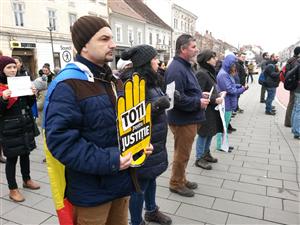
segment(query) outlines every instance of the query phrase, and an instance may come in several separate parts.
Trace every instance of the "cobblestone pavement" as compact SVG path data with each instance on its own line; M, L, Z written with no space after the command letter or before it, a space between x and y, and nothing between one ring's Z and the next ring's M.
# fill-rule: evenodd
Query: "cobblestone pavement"
M251 84L249 91L240 97L240 107L246 111L242 114L238 114L232 121L233 126L239 130L229 135L231 145L235 147L232 153L217 152L212 148L212 154L218 158L219 162L213 165L213 170L206 171L194 166L195 156L195 150L193 150L187 170L187 176L189 180L197 182L199 186L194 198L186 198L169 192L168 185L171 169L173 150L173 140L171 132L169 132L167 147L168 146L170 166L167 171L158 178L157 197L157 203L161 210L172 216L173 224L180 225L225 224L300 224L299 193L299 165L300 159L299 154L300 142L294 139L289 129L283 126L285 112L281 106L275 102L277 113L275 117L264 114L264 104L259 103L260 86L256 83ZM31 175L33 179L39 181L42 189L35 191L21 190L27 200L19 204L9 201L4 165L1 163L1 190L0 195L1 207L0 224L58 224L56 215L51 197L51 193L46 168L42 161L44 157L42 149L42 141L40 136L37 140L39 148L31 154ZM17 178L20 187L22 183L18 166ZM215 148L215 140L211 145Z

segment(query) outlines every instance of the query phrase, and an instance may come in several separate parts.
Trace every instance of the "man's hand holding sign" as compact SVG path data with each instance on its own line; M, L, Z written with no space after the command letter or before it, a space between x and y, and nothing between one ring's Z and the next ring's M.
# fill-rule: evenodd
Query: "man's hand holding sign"
M152 153L153 149L152 145L150 144L151 132L151 104L146 105L145 98L145 80L139 78L138 74L134 74L132 80L128 80L125 84L125 91L124 96L119 97L117 103L117 124L118 128L119 144L121 152L120 161L120 170L128 168L129 166L136 167L141 166L145 160L147 155Z

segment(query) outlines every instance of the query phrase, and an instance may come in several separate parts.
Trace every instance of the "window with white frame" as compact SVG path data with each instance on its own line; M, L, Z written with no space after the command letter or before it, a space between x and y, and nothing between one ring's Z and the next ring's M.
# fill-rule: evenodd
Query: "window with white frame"
M153 33L149 32L149 44L152 45L152 34Z
M137 44L142 44L142 32L143 31L139 30L137 32Z
M156 44L159 44L161 42L159 34L156 34Z
M77 15L74 13L69 13L69 20L70 26L72 26L76 20L77 19Z
M132 27L128 27L128 41L131 46L132 46L134 41L133 32L133 28Z
M24 3L20 2L18 2L14 1L13 4L13 8L15 20L15 25L18 26L22 26L23 28L24 24L24 17L23 19L24 11Z
M48 11L49 27L51 27L53 31L56 31L57 29L56 23L57 25L56 11L52 9L49 9Z
M123 40L122 35L122 26L118 24L116 24L115 27L116 27L116 31L114 32L116 32L115 37L116 35L116 42L122 42L122 38Z
M174 26L173 24L175 30L176 29L178 28L178 19L176 18L174 18Z

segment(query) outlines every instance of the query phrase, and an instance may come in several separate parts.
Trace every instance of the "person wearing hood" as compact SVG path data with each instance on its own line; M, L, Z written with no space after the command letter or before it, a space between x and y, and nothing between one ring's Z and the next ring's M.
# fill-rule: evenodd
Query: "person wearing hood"
M225 104L225 117L226 129L228 129L228 125L230 121L233 110L234 112L237 108L237 106L238 96L248 89L248 86L241 86L240 84L236 84L234 80L234 75L235 77L237 72L236 65L236 56L232 54L228 54L225 58L223 62L222 67L217 76L217 84L220 92L221 91L226 91ZM218 132L217 137L217 150L225 151L223 150L225 149L221 149L222 138L222 134ZM233 147L229 146L229 152L233 151ZM226 139L228 139L228 135L226 135Z
M122 80L122 82L124 82L130 78L131 78L132 73L131 75L132 62L129 60L123 60L121 57L118 61L117 66L117 72L114 74Z
M203 50L197 57L197 61L200 67L196 74L199 84L201 88L204 92L210 92L213 87L212 95L210 97L210 101L205 111L206 120L200 123L201 125L197 132L198 134L196 145L196 159L195 166L200 167L204 169L211 170L212 166L208 163L216 163L218 160L211 155L210 149L211 141L214 135L218 133L223 131L222 121L219 112L215 108L217 105L222 103L223 99L218 94L216 78L215 68L217 60L216 53L210 50Z
M11 97L12 92L8 88L7 81L7 77L15 77L17 73L17 66L15 61L12 57L2 56L0 58L0 141L3 148L3 152L7 159L5 170L9 191L10 189L9 198L16 202L21 202L26 200L20 192L16 180L16 164L19 156L20 158L20 164L23 183L23 187L34 190L40 188L40 186L30 178L30 164L29 155L32 150L36 148L36 145L34 137L34 121L31 108L35 100L35 95L36 90L34 86L32 88L33 95L29 96Z
M276 66L273 64L268 64L265 69L264 72L266 78L265 85L267 92L267 96L265 104L266 104L265 113L267 115L276 115L275 109L273 109L272 103L275 97L276 91L277 86L278 88L279 82L279 72L276 72Z
M141 192L132 194L130 199L129 206L131 217L131 225L139 225L146 224L142 217L143 205L145 201L145 213L144 217L147 222L155 222L164 225L169 225L173 222L170 217L162 213L156 203L155 197L156 193L156 178L160 175L167 169L168 163L167 150L166 146L167 132L168 131L166 114L165 110L170 106L169 98L162 90L163 83L158 74L158 65L157 52L151 45L138 45L127 50L122 53L121 58L124 60L131 60L133 67L130 71L131 76L136 71L146 82L146 102L151 102L152 106L151 109L152 130L151 143L153 146L153 152L145 161L144 165L136 170L139 183L141 188Z

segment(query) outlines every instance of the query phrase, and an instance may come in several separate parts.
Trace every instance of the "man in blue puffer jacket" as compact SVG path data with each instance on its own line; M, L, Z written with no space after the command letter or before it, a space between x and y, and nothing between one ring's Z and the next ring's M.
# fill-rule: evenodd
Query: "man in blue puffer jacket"
M77 51L76 62L68 65L49 86L44 109L44 124L47 147L53 156L65 166L66 183L65 196L67 200L73 204L74 224L88 224L93 225L102 224L111 225L120 224L124 225L128 224L128 196L134 191L133 182L128 168L133 158L130 154L124 157L120 156L117 137L116 114L115 108L117 94L122 93L122 83L112 75L112 71L106 63L113 60L113 51L116 46L112 39L112 32L107 22L99 17L89 16L83 16L76 21L71 30L73 44Z

